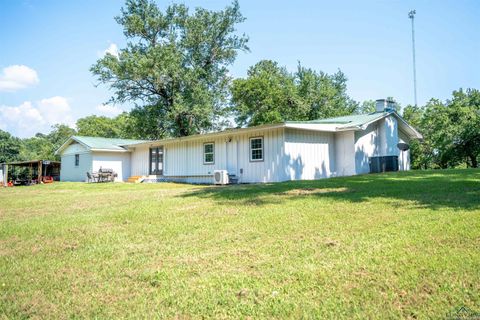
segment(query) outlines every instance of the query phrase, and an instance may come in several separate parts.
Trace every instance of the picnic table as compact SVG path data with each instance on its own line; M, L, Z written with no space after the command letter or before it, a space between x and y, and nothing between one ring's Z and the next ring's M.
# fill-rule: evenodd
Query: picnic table
M114 169L104 169L100 168L98 172L93 172L91 175L88 171L87 173L87 177L89 182L91 181L95 183L106 182L113 182L118 175L112 170Z

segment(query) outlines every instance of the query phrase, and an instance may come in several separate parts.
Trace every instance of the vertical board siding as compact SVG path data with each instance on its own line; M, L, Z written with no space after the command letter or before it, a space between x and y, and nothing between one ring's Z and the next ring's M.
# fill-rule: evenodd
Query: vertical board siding
M230 136L211 137L190 141L169 142L164 144L164 176L180 179L183 177L183 181L195 183L212 183L214 170L227 170L227 166L236 169L229 173L237 176L242 183L285 181L282 169L282 157L284 145L283 129L271 129L248 133L234 133ZM131 157L132 175L149 176L149 146L135 147ZM264 140L264 161L250 162L250 137L262 136ZM203 164L203 145L207 142L213 142L215 146L214 164ZM230 142L234 145L229 149L233 153L228 155L228 164L227 160L227 146Z
M397 120L394 116L389 116L370 125L364 130L355 132L355 159L356 173L359 174L369 173L370 171L369 158L373 156L399 156L399 151L397 145L399 141L398 125Z
M285 138L284 169L283 175L285 180L310 180L330 177L335 171L335 148L334 150L335 139L333 133L292 129L287 129Z
M399 159L398 157L399 163L399 170L403 171L407 171L410 170L411 162L410 164L411 158L410 153L410 149L408 150L403 152L403 155L399 149ZM411 141L410 140L406 134L399 130L398 133L399 142L405 143L409 143Z
M356 172L355 167L355 139L353 131L347 131L335 133L335 176L348 176L355 175Z
M369 158L373 156L383 155L381 154L386 149L384 145L385 143L385 127L380 125L380 121L369 125L365 130L355 132L355 151L354 155L355 163L355 173L360 174L369 173L370 169Z
M135 147L131 154L131 176L141 176L148 175L149 173L149 146L138 146L140 147Z

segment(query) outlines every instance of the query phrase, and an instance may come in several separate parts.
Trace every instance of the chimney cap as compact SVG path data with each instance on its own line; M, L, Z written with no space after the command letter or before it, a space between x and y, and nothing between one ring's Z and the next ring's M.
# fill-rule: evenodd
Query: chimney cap
M384 112L393 111L397 109L395 107L396 103L396 102L391 99L377 99L376 102L376 112Z
M376 102L384 102L396 104L396 102L394 100L390 99L385 99L381 98L383 99L377 99Z

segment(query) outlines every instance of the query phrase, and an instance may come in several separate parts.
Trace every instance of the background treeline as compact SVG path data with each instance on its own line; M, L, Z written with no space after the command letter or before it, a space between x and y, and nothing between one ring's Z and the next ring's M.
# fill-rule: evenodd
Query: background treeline
M94 64L90 70L100 84L107 86L112 93L109 103L134 105L130 112L125 112L114 118L90 116L78 120L75 129L60 124L53 127L51 132L26 139L18 139L0 130L0 162L30 159L55 159L54 151L72 134L92 136L143 139L156 139L185 136L233 127L241 127L286 121L309 120L375 111L375 101L356 102L347 95L347 78L341 70L331 74L305 67L299 63L294 73L272 60L263 60L250 67L245 78L232 79L229 70L239 52L249 52L248 36L237 33L236 26L244 21L238 2L234 1L223 10L212 11L201 8L190 9L183 4L170 4L163 12L155 2L147 0L127 0L116 20L123 30L127 45L115 55L108 53ZM412 164L414 168L442 168L464 166L477 167L480 153L480 99L478 89L456 90L448 101L432 99L424 106L407 106L396 109L425 136L424 142L412 142Z
M475 89L460 90L453 92L451 99L444 101L432 98L425 106L417 107L408 105L399 110L405 119L423 134L424 141L411 141L412 161L412 168L419 169L465 167L477 167L480 160L480 91ZM289 101L288 103L303 103L309 99L316 100L303 94L297 87L294 91L291 83L287 85L277 81L271 81L266 84L256 78L253 82L260 82L257 87L247 79L236 79L233 86L231 114L240 124L251 125L289 120L303 120L315 118L317 116L308 117L305 111L321 113L318 118L355 113L374 112L375 101L366 101L360 104L349 98L346 93L333 91L333 97L330 103L326 105L311 103L309 108L289 108L279 100ZM135 114L125 112L114 118L94 115L79 119L76 124L76 129L60 124L53 126L51 132L47 134L38 133L34 137L22 139L11 136L8 132L0 130L0 162L35 159L59 159L53 153L69 137L76 134L80 135L117 138L143 138L144 129ZM322 88L308 94L321 96L326 94ZM241 94L239 87L244 87L245 95ZM338 74L333 76L323 75L337 79ZM258 104L258 108L249 108ZM296 112L295 116L289 115ZM278 91L284 92L278 95Z

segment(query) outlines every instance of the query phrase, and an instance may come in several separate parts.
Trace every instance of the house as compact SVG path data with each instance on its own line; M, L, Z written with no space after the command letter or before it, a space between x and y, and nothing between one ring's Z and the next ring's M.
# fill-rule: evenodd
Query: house
M398 143L408 144L412 139L419 139L423 137L395 111L393 102L385 100L377 100L377 111L372 113L309 121L288 122L195 135L186 137L165 139L156 141L140 141L77 137L73 137L57 151L62 157L62 181L84 181L86 171L95 170L101 166L122 170L117 180L125 180L129 176L142 177L147 182L174 181L193 183L213 183L214 170L227 170L231 180L241 183L274 182L293 180L307 180L370 173L372 160L387 159L392 170L410 170L410 151L402 151L397 147ZM77 157L83 154L86 161L78 163Z
M96 137L72 136L55 152L61 156L61 160L60 181L86 181L87 176L86 173L97 171L101 168L106 168L113 169L117 174L116 181L124 181L131 175L131 164L130 160L132 151L126 147L131 144L135 144L145 142L142 140L116 139Z

